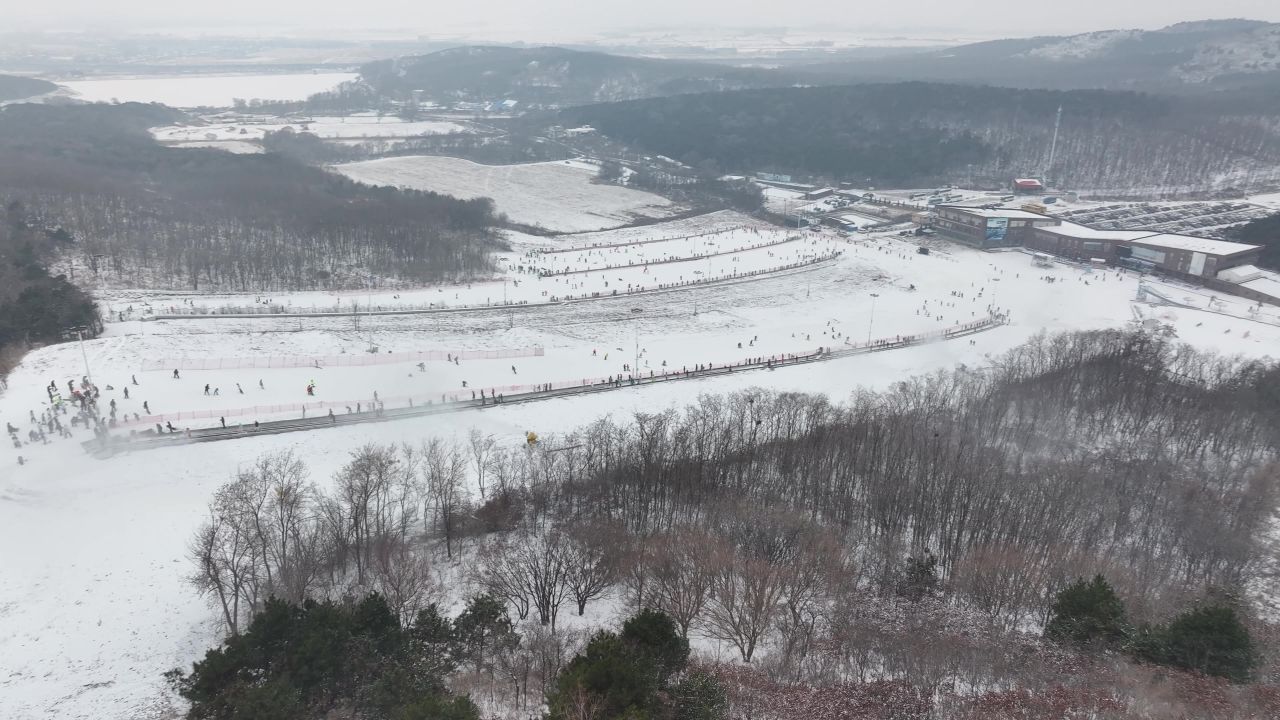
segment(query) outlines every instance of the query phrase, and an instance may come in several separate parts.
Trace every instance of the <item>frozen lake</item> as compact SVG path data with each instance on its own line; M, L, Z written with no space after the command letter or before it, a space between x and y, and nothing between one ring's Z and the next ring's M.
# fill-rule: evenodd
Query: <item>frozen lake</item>
M298 101L316 93L332 89L341 83L358 77L353 73L331 72L243 75L192 75L104 78L59 83L74 93L77 98L92 102L156 102L179 108L202 107L232 107L235 99L249 100L253 99Z

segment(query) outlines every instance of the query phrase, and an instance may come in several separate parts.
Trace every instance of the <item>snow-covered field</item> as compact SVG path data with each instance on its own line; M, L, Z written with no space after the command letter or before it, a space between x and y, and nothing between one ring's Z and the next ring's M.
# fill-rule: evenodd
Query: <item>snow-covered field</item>
M255 99L293 101L302 100L313 94L333 89L339 84L357 78L354 73L315 72L311 73L242 75L187 75L160 77L112 77L60 82L80 99L91 102L153 102L179 108L208 107L231 107L236 99L249 100Z
M592 183L597 170L594 165L572 161L493 166L477 164L466 160L437 156L405 156L332 166L334 170L363 183L434 191L462 198L489 197L494 199L498 210L515 222L559 232L579 232L622 226L642 217L666 217L677 210L669 201L657 195L614 185Z
M301 118L257 117L238 118L230 122L211 122L206 125L172 126L151 129L153 136L161 143L246 141L262 139L267 132L274 132L289 128L296 132L307 132L325 139L369 139L404 138L424 135L472 132L472 127L457 122L441 120L428 120L407 122L393 116L370 115L321 116Z
M994 307L1010 314L1011 324L968 338L810 365L676 382L521 405L507 405L387 423L161 449L97 460L80 451L87 434L3 450L0 465L0 716L7 718L149 718L171 703L160 673L189 662L216 640L215 615L186 585L185 547L212 493L241 464L268 450L288 447L300 454L322 487L355 449L368 442L417 442L432 436L462 437L474 426L515 448L529 429L547 437L604 416L660 411L696 396L756 386L828 394L838 400L861 388L880 388L911 375L961 365L976 367L1041 331L1126 326L1137 316L1170 324L1183 340L1224 352L1260 356L1280 349L1280 327L1226 314L1179 307L1136 305L1137 277L1061 264L1041 270L1022 252L984 253L935 241L931 255L918 255L914 243L887 233L846 242L826 233L795 242L812 250L823 244L843 249L840 259L794 273L625 298L435 315L395 315L352 318L247 318L111 322L104 336L86 343L52 346L29 354L0 395L0 419L26 431L48 402L43 388L85 375L85 357L105 404L114 398L122 413L140 412L143 400L156 412L219 411L304 400L304 385L315 380L319 399L344 402L408 394L423 396L472 388L617 375L630 363L644 372L829 346L933 330L972 320ZM509 276L470 290L497 300L504 284L510 297L535 298L571 282L590 292L638 282L667 268L764 267L770 250L744 250L763 239L742 217L728 213L564 239L522 238L508 260ZM543 347L543 357L427 363L425 372L411 362L322 369L183 371L177 380L166 370L143 372L143 363L185 357L361 355L374 345L383 353ZM658 239L667 242L608 249L582 259L686 254L712 241L725 256L538 280L517 268L533 247L596 246ZM470 292L461 287L342 296L342 302L418 304L418 298ZM150 301L218 307L255 298L177 296ZM297 306L333 304L336 297L313 293L271 296L271 302ZM103 299L116 312L143 300L138 294ZM674 240L698 229L717 234L702 240ZM1172 299L1184 303L1190 292L1167 287ZM203 395L206 383L221 390L217 397Z

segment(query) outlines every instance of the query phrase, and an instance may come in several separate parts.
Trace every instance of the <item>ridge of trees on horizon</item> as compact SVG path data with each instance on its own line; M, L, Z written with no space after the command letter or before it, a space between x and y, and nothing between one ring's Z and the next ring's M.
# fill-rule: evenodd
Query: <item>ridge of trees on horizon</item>
M666 155L714 174L767 171L828 177L876 186L926 187L949 181L1005 187L1011 177L1040 174L1046 168L1057 108L1064 108L1054 167L1047 169L1055 187L1112 192L1129 189L1188 194L1266 188L1280 182L1280 129L1274 122L1274 102L1168 97L1099 90L1052 91L955 84L907 82L897 83L758 89L670 96L563 109L565 123L588 124L619 141L656 154Z
M1106 671L1023 638L1022 629L1050 622L1058 592L1080 578L1105 573L1135 623L1160 623L1222 588L1237 592L1257 576L1263 532L1276 509L1280 442L1280 365L1215 356L1143 332L1097 331L1038 337L994 360L990 369L939 372L835 404L823 397L757 390L701 398L683 410L596 422L561 436L545 434L535 447L508 448L477 432L465 440L360 448L322 492L301 462L289 455L264 456L219 491L191 548L197 588L213 599L232 635L273 596L292 601L378 592L404 622L442 595L443 584L497 597L521 626L564 636L563 613L581 614L607 596L631 610L655 607L671 617L679 634L718 643L773 683L852 688L873 678L921 688L941 681L974 688L1009 683L1045 692L1065 675ZM1028 643L1018 668L1008 666L1010 647ZM529 702L526 685L509 696L509 702ZM1249 620L1270 646L1276 633ZM765 681L743 677L732 682L740 689Z
M181 120L181 113L151 104L68 106L11 105L0 110L0 199L23 203L32 226L69 232L74 242L63 254L63 263L93 273L95 279L122 280L146 287L249 290L292 290L367 285L371 278L413 282L460 279L490 272L489 251L501 245L490 229L497 222L489 199L461 200L433 193L364 186L282 154L238 155L210 149L173 149L157 144L145 128Z

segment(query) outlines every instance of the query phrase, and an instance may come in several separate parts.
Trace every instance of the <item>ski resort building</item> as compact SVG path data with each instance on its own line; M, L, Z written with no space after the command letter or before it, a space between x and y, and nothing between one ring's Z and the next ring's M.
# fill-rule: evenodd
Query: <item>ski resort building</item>
M933 228L942 236L984 249L1025 245L1030 238L1029 232L1035 227L1056 225L1061 221L1052 217L1023 210L950 205L938 205L934 211Z
M1222 270L1256 264L1262 247L1222 240L1144 230L1099 230L1030 210L952 205L940 205L933 212L932 226L941 236L984 249L1007 247L1023 247L1040 252L1084 262L1097 261L1199 280L1210 283L1217 281Z
M1098 230L1074 223L1062 222L1055 225L1037 227L1030 234L1025 246L1031 249L1077 260L1086 261L1100 259L1110 263L1160 271L1167 274L1205 280L1215 280L1223 270L1257 263L1262 247L1221 240L1148 231Z

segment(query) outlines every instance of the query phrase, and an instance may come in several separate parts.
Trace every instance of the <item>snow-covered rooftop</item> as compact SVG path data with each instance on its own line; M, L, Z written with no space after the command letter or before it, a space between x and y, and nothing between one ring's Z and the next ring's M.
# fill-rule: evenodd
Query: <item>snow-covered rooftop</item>
M956 205L942 205L938 207L961 211L981 217L994 218L1004 217L1014 219L1054 220L1046 215L1018 209L987 208Z
M1242 265L1223 270L1217 273L1217 278L1224 281L1239 284L1243 283L1266 276L1268 273L1252 265Z
M1261 271L1262 276L1239 284L1240 286L1269 296L1280 302L1280 274L1268 271Z
M1095 239L1125 241L1131 241L1157 234L1150 231L1130 230L1100 230L1076 223L1064 221L1059 225L1040 228L1040 230L1064 236L1083 239Z
M1260 246L1182 235L1164 234L1148 235L1132 242L1152 247L1176 250L1182 250L1217 255L1228 255L1258 249Z

